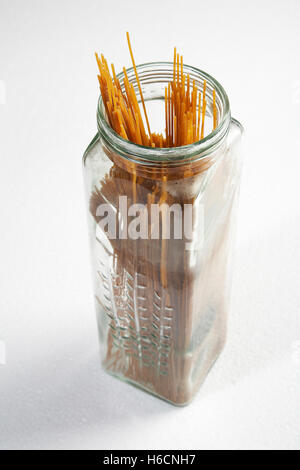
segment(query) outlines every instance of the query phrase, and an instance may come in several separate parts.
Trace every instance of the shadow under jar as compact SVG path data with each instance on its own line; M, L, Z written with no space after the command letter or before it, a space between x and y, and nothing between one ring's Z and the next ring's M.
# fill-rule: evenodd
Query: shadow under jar
M218 123L217 128L200 141L187 146L170 148L147 148L125 140L108 125L101 96L97 112L98 132L84 154L83 163L88 206L90 235L97 316L102 361L106 371L149 392L177 405L187 404L193 397L222 349L225 341L230 284L235 212L240 178L240 150L241 125L231 117L227 95L221 85L209 75L193 67L184 66L184 73L188 73L201 92L206 79L207 123L212 119L213 93L215 88ZM137 67L147 108L160 103L164 99L165 87L173 78L173 63L149 63ZM128 77L137 89L134 71L129 68ZM123 74L118 76L122 85Z

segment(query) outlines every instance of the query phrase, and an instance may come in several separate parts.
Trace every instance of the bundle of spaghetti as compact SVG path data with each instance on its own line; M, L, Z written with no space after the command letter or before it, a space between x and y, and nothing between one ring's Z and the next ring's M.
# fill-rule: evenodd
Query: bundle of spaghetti
M144 386L174 402L184 402L187 397L186 391L181 388L183 377L188 373L184 368L185 359L175 353L178 347L183 350L190 341L190 327L186 332L187 324L190 320L190 302L192 295L186 273L186 252L184 248L185 240L168 240L162 237L151 239L151 230L164 232L165 228L165 215L163 210L158 228L150 217L152 204L179 204L192 203L192 199L186 198L181 200L170 194L166 177L160 182L140 176L134 195L132 172L126 171L114 164L105 180L101 183L101 187L93 192L90 202L90 210L97 223L102 218L97 215L99 205L109 203L118 210L118 194L126 195L129 205L135 201L147 207L149 234L149 238L145 239L117 238L110 240L113 250L114 261L113 266L114 278L119 280L113 282L110 294L115 308L114 313L109 319L108 346L104 365L113 373L120 373L129 380ZM97 298L100 308L105 311L101 299ZM162 325L166 325L169 329L161 333ZM145 300L140 299L144 292ZM191 180L187 178L187 186Z
M112 128L123 138L139 145L154 147L177 147L191 144L204 138L206 109L207 105L206 94L206 83L204 79L202 96L196 85L195 80L191 81L189 74L184 74L183 57L178 54L174 47L173 72L173 79L165 89L165 136L161 133L151 133L150 126L145 103L128 33L127 40L143 110L146 126L145 126L138 100L133 84L129 81L126 68L123 68L123 88L116 75L114 65L111 63L112 76L105 58L101 53L101 58L95 53L99 71L98 78L102 97L106 111L108 120ZM217 127L216 93L213 89L213 130Z
M113 152L106 150L113 163L109 172L92 193L90 201L90 212L98 223L97 206L108 202L118 211L118 194L127 195L129 205L136 202L147 207L150 216L152 204L157 204L162 208L157 230L160 235L158 239L143 239L117 238L110 241L113 248L113 272L114 280L111 293L116 312L110 318L105 365L113 373L120 374L130 380L173 402L182 403L188 400L191 392L185 385L194 361L175 351L185 351L190 347L194 318L193 307L196 280L195 275L189 270L190 254L185 248L186 238L178 240L165 238L166 224L165 205L179 204L182 208L187 204L193 204L197 194L185 188L193 188L195 179L199 179L210 163L205 159L197 163L191 168L189 164L173 170L163 165L158 169L143 169ZM145 147L166 148L188 145L205 138L205 118L207 109L206 84L205 79L200 91L189 75L184 73L183 59L174 48L173 79L165 88L165 134L151 132L144 98L133 55L128 32L127 39L139 94L138 100L134 86L129 80L126 69L123 67L123 83L116 76L114 65L111 63L111 75L105 56L96 54L99 71L98 79L109 125L124 139ZM217 126L216 93L213 89L212 110L214 130ZM181 190L170 190L176 186L176 181L181 181ZM141 289L147 294L147 300L141 300ZM96 298L101 308L105 311L100 298ZM149 219L149 233L154 229ZM143 285L138 283L142 277Z
M177 180L167 180L167 174L159 181L140 174L135 185L131 168L127 171L114 163L105 179L101 181L101 186L93 191L90 201L90 210L96 222L100 221L101 217L97 215L97 209L100 205L108 203L119 211L119 194L126 195L129 207L135 201L147 208L149 235L147 239L115 238L110 240L113 252L111 291L110 295L114 309L109 314L109 328L107 334L107 349L104 361L105 366L111 373L120 375L175 403L183 403L189 400L192 390L188 379L201 351L202 342L192 355L183 353L190 350L195 327L201 319L201 315L207 307L207 299L211 294L210 289L211 276L216 277L221 268L219 249L225 243L223 238L215 242L209 265L198 273L191 269L191 258L193 254L185 249L186 239L167 239L160 235L158 239L151 239L150 234L152 230L161 232L165 230L165 215L163 207L158 225L150 217L152 204L171 206L178 203L182 207L190 204L197 210L195 203L197 189L187 191L188 188L196 188L205 174L201 173L182 178L182 171L178 169ZM102 314L106 315L101 299L97 298ZM181 181L181 190L176 184ZM197 303L197 312L193 309ZM121 223L117 217L117 224Z

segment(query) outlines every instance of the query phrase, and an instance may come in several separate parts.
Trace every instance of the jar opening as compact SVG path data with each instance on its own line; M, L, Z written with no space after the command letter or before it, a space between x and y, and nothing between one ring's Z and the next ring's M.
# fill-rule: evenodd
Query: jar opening
M99 135L103 142L109 149L130 160L146 164L162 162L171 163L169 162L177 163L195 160L208 156L220 146L227 134L230 122L230 110L228 98L226 93L222 86L212 77L204 72L194 67L183 65L183 72L190 75L191 81L195 80L195 84L202 93L204 80L206 80L206 98L207 104L206 115L209 119L212 115L213 89L216 93L216 104L218 119L218 126L201 140L185 146L166 148L154 148L142 146L124 139L112 129L107 120L104 104L101 95L98 102L97 116L97 120ZM157 62L138 65L137 69L141 85L144 98L146 103L164 99L165 87L173 78L173 63L169 62ZM133 68L128 68L127 73L129 80L137 91L137 84L135 74ZM117 75L122 87L124 75L123 72ZM138 90L136 95L139 96Z

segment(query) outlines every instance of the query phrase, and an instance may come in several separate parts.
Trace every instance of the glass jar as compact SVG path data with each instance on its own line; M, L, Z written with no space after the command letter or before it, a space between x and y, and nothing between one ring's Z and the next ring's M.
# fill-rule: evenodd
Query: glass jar
M240 162L239 145L243 127L231 117L228 99L223 87L211 76L193 67L184 66L184 73L188 73L201 92L206 79L207 121L212 117L213 88L215 89L218 120L217 128L200 141L187 146L172 148L147 148L125 140L108 125L101 96L99 100L97 115L98 132L86 150L83 161L88 208L96 306L102 363L106 371L176 405L186 404L192 399L222 349L225 342L230 283L234 222L240 177ZM165 85L173 78L173 63L149 63L137 67L147 108L164 100ZM129 80L137 87L134 70L128 69ZM117 76L122 81L123 75Z

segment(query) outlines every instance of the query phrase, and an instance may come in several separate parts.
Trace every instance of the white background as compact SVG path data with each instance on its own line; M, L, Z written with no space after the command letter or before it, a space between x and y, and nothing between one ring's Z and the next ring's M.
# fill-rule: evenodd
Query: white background
M300 226L299 189L300 185L299 124L300 102L300 0L204 1L151 0L147 1L35 0L0 0L0 228L0 449L8 448L185 449L291 449L300 448L300 255L299 246ZM137 63L155 60L171 60L174 44L183 53L185 62L209 72L223 84L230 98L232 113L245 126L244 165L239 214L235 269L228 341L225 349L193 403L185 408L176 408L106 375L100 368L90 269L86 216L80 157L96 131L95 111L98 92L94 51L103 52L118 68L131 65L125 35L126 30L130 31Z

